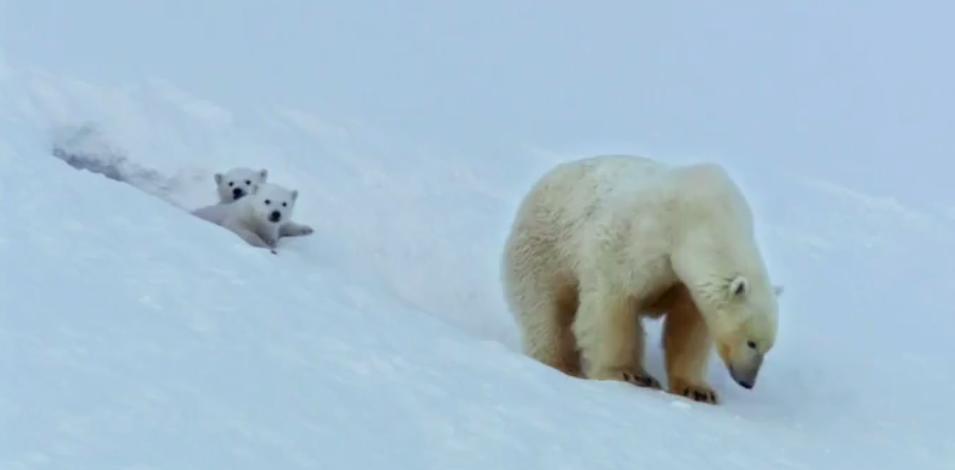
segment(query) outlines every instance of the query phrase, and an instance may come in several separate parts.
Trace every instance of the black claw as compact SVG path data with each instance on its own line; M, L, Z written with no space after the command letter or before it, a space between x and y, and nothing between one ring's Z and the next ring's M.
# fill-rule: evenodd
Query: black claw
M660 388L659 382L651 376L647 375L637 374L630 372L621 372L621 377L626 381L642 387Z
M692 387L688 387L683 390L682 395L695 401L711 403L716 403L716 396L715 392L704 390L699 390Z

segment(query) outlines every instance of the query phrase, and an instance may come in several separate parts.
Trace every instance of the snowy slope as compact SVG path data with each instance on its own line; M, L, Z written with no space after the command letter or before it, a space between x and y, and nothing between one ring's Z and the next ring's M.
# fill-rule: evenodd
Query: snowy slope
M927 202L915 188L904 199L855 189L821 166L768 163L748 154L725 160L754 205L764 251L777 282L784 285L780 338L752 392L737 388L715 360L710 378L725 402L717 408L630 386L569 379L522 356L496 280L501 246L517 202L532 180L553 163L597 151L657 147L654 157L685 162L700 157L657 140L655 146L557 145L558 135L500 141L500 148L453 146L416 128L444 115L432 109L406 127L373 124L374 117L330 119L309 103L291 107L277 94L243 100L224 94L221 102L193 94L208 89L198 73L184 84L125 76L119 64L77 78L7 63L0 49L0 267L0 468L250 468L662 468L922 468L955 469L955 438L951 437L955 316L955 220L945 210L955 206L951 192ZM238 165L269 167L271 179L302 191L296 218L317 228L312 237L283 240L279 256L247 247L230 233L196 220L183 210L213 202L212 172ZM50 155L52 146L84 124L96 129L94 137L75 145L119 168L137 187L75 169ZM480 119L441 128L467 140L498 128ZM649 368L662 378L658 342L653 340ZM817 146L849 148L851 141L834 138ZM29 8L0 3L0 14ZM103 3L85 13L94 25ZM731 139L715 141L724 151L738 144ZM705 148L706 135L694 134L696 148ZM939 172L924 158L925 173Z
M886 468L950 468L955 449L944 431L953 411L949 311L933 308L952 294L952 224L827 184L780 179L746 188L758 194L771 263L786 285L781 338L754 393L735 388L716 364L712 376L726 403L717 409L622 385L572 381L517 354L513 329L503 310L493 269L500 249L492 242L508 224L513 203L477 184L462 187L456 180L417 190L398 191L412 176L377 167L373 158L355 163L366 178L344 175L333 155L299 157L291 150L322 142L286 123L282 139L257 143L284 149L263 161L304 191L298 219L316 224L316 236L287 241L278 257L246 247L229 233L196 221L179 208L125 184L75 170L50 155L45 129L9 117L15 124L2 152L3 199L11 202L0 236L3 267L0 371L8 383L0 391L0 415L5 423L0 452L3 468L102 468L106 467L205 468L487 468L630 468L634 466L733 468L753 464L782 468L839 468L870 463ZM166 127L199 125L188 112L167 103L166 118L151 117L157 135ZM227 145L234 132L231 127L209 145ZM196 182L212 197L211 177ZM420 172L420 177L442 174L439 165ZM356 202L341 208L343 193ZM516 185L501 192L510 195L523 189ZM211 156L203 165L224 165Z

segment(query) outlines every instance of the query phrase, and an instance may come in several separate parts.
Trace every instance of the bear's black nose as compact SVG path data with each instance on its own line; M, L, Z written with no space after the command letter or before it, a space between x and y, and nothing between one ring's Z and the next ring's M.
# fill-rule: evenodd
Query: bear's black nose
M754 383L751 381L741 380L737 380L737 383L741 386L747 389L751 389L754 387Z
M240 188L234 188L232 192L234 199L238 199L244 196L244 191Z
M272 222L279 222L281 218L281 213L278 211L272 211L269 216L269 220Z

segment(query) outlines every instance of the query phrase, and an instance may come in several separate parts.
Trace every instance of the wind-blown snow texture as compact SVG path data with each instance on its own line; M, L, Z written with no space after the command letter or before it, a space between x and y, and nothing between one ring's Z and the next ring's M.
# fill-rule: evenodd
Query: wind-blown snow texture
M0 3L0 378L0 469L39 468L516 468L727 468L955 468L954 408L955 196L947 186L953 143L951 72L918 46L945 48L954 33L930 34L941 13L868 6L854 36L843 36L839 18L862 13L822 4L786 12L751 5L680 14L675 7L627 12L650 32L628 32L623 13L576 12L558 3L524 21L440 3L404 7L324 6L289 1L280 7L204 2L202 8L144 2ZM736 387L715 360L710 375L724 402L718 408L621 384L572 380L521 355L516 330L504 306L497 276L502 243L520 197L539 174L558 161L608 151L637 153L677 162L705 159L725 162L754 205L761 244L777 283L784 284L780 337L753 392ZM316 228L313 236L281 240L278 256L249 247L231 233L190 216L185 210L214 202L213 172L237 166L268 167L271 180L301 190L295 219ZM870 73L884 66L850 53L872 47L905 70L889 76ZM72 166L52 155L55 145L80 158L73 165L113 172L123 183ZM904 38L883 39L889 20L923 24ZM658 339L652 335L649 369L662 377Z

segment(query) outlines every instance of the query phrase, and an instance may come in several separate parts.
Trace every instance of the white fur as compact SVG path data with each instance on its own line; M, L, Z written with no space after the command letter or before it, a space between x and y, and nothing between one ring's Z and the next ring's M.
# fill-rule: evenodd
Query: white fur
M234 202L255 191L258 186L267 183L268 171L264 169L258 171L242 167L236 167L224 173L216 173L214 177L220 204L226 204ZM300 236L309 235L314 231L309 225L300 224L287 220L279 226L279 237Z
M524 346L529 355L549 364L561 361L561 335L572 334L586 367L585 374L593 378L618 378L623 368L641 373L643 365L632 363L642 355L642 330L637 316L665 291L684 283L735 378L750 374L753 381L763 356L774 344L777 326L776 297L754 239L751 210L738 188L721 168L714 165L670 166L642 157L602 156L561 164L542 177L522 202L505 248L503 279L507 301L523 331ZM561 318L561 302L576 295L579 302L571 318ZM758 346L755 350L745 347L751 340Z
M203 219L231 230L252 246L275 249L280 233L280 228L285 221L291 218L297 197L297 191L292 191L274 184L263 183L253 187L252 193L233 202L212 205L197 210L192 213Z
M230 203L242 198L244 196L253 192L258 185L265 183L268 175L267 170L263 169L258 171L242 167L232 169L225 173L217 173L213 176L217 186L217 193L221 203Z

